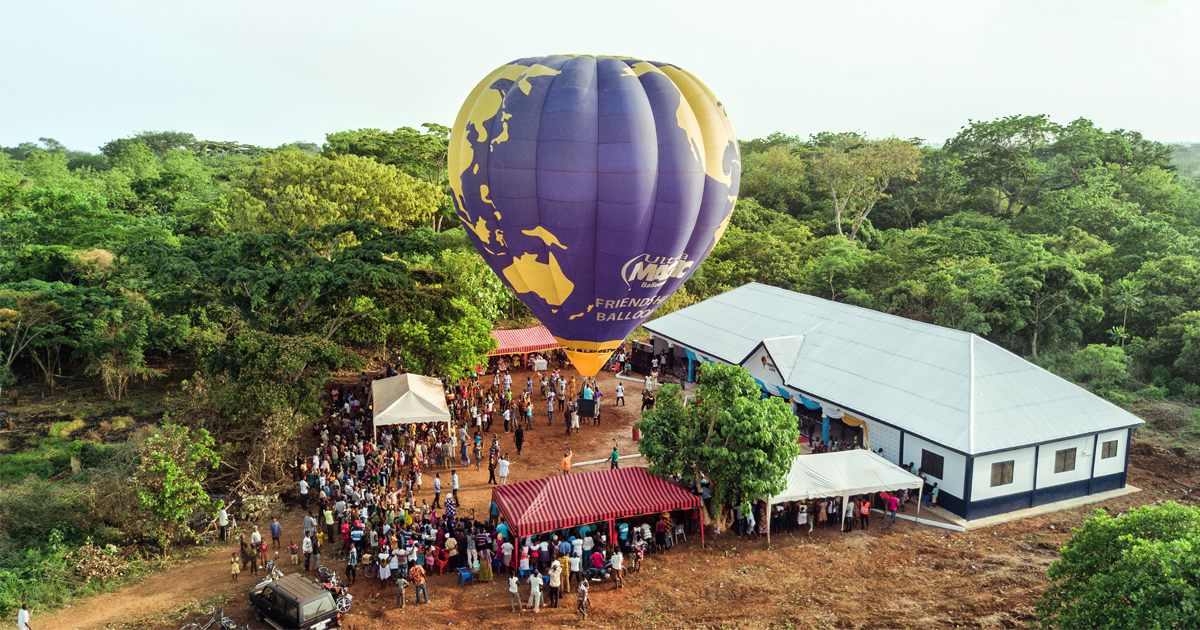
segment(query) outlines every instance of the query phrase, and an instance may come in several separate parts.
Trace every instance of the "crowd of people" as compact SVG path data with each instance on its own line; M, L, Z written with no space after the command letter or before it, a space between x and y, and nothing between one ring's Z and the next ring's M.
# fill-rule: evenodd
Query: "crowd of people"
M625 566L635 567L647 551L665 550L670 541L657 535L671 516L644 523L623 523L618 545L613 545L593 526L522 539L512 537L494 502L482 516L462 509L459 499L461 468L488 466L489 484L505 485L513 465L511 453L501 447L502 438L520 456L527 432L535 430L534 405L545 405L547 424L559 422L567 434L578 433L582 422L600 426L604 395L594 378L579 378L557 366L547 371L516 374L509 368L456 381L443 380L451 422L373 427L371 379L364 373L356 386L330 388L323 396L324 418L311 429L315 447L311 453L298 453L293 464L300 506L305 515L300 537L286 541L293 566L314 573L323 564L342 563L347 582L353 584L369 572L383 588L398 588L398 601L405 588L417 588L416 602L429 601L425 577L432 571L469 570L478 581L493 581L496 571L515 576L547 578L531 604L537 610L543 593L555 607L561 594L590 569L605 568L623 577ZM257 574L268 549L255 528L231 563L233 580L242 569ZM617 385L613 405L624 405L624 385ZM278 521L273 521L271 531L276 549L280 549ZM563 474L569 473L571 454L566 452ZM519 367L506 361L497 367ZM379 378L398 373L392 368ZM559 580L550 572L563 571Z
M455 381L443 380L451 422L373 427L370 377L364 373L356 386L333 387L324 394L324 419L312 428L313 452L297 454L293 466L304 523L298 538L288 537L285 551L295 569L315 573L323 563L341 567L349 585L372 575L381 589L397 588L397 603L406 603L405 589L415 589L416 603L429 602L427 575L462 570L482 582L496 581L497 574L506 575L513 612L539 611L543 604L555 608L574 589L577 595L577 611L586 616L589 574L609 576L622 588L626 571L638 571L647 553L666 553L679 535L696 534L701 522L700 509L616 522L612 542L605 522L528 537L515 537L493 501L484 515L462 509L459 499L461 469L488 465L488 484L506 485L514 463L509 449L500 447L503 439L520 457L529 431L535 431L534 406L544 405L546 423L552 427L557 419L566 434L579 433L581 422L600 426L605 395L595 380L566 372L560 365L539 372L504 369ZM735 529L738 535L755 536L776 533L845 526L868 528L870 497L853 497L845 507L837 497L768 506L764 501L736 511ZM270 551L284 549L280 524L276 518L267 528L270 544L256 526L240 537L240 550L231 557L231 580L243 570L257 575ZM642 409L653 407L659 364L656 356L642 392ZM712 496L706 481L676 480L711 504ZM877 497L894 512L911 498L904 491ZM814 445L814 453L857 447L857 441ZM612 391L613 406L625 405L625 385L618 380ZM613 366L626 369L629 358L623 348L614 355ZM562 474L570 474L572 455L568 448L560 466ZM615 444L609 458L612 469L618 467L619 451ZM519 367L514 358L496 367ZM929 498L936 501L936 483ZM397 374L394 368L379 377Z

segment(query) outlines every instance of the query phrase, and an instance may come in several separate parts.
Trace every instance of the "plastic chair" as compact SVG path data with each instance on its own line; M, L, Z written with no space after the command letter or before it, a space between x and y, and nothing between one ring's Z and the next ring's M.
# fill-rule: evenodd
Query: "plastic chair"
M438 574L442 575L446 566L448 565L449 561L448 552L444 549L440 551L438 558L434 561L434 565L438 570Z
M532 569L522 569L518 568L517 570L518 574L518 578L523 581L532 573Z
M679 524L674 527L674 536L676 542L683 540L685 543L687 538L684 525Z
M464 567L459 567L457 571L460 582L460 586L465 588L467 580L470 580L473 585L475 582L475 576L470 570Z

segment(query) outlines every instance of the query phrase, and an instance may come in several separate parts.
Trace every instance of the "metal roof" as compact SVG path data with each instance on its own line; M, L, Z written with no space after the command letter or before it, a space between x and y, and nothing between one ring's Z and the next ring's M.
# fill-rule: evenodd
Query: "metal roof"
M299 574L288 574L268 584L275 589L293 598L297 602L301 604L322 596L329 592L319 584Z
M925 323L752 282L643 325L653 333L725 362L742 364L761 342L767 347L790 388L903 429L965 454L982 454L1142 424L1136 416L974 334ZM791 370L783 370L784 357L791 357ZM803 337L783 341L779 337Z

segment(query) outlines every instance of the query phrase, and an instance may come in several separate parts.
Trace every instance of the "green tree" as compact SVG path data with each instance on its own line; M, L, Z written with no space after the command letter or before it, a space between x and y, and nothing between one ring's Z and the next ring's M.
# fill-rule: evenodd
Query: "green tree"
M166 555L169 545L184 535L194 535L187 526L187 519L197 512L209 512L218 508L222 504L212 500L204 489L202 483L211 469L217 466L220 458L213 449L214 440L205 429L193 430L176 424L163 424L142 445L141 462L133 482L142 509L152 517L155 533Z
M1026 116L1016 115L989 121L972 121L944 145L946 150L961 159L967 179L967 191L996 213L1023 214L1046 192L1068 189L1083 183L1083 173L1088 169L1101 165L1101 148L1097 146L1102 134L1087 119L1079 119L1065 126L1054 123L1046 115Z
M799 214L809 202L808 188L812 185L807 177L808 166L804 154L791 147L773 146L760 153L744 153L739 191L743 204L746 198L752 198L767 207L785 211L794 216Z
M761 398L759 386L742 366L715 363L704 365L694 403L685 405L677 385L666 384L656 398L656 407L644 413L637 425L642 435L638 447L650 463L650 471L657 475L677 475L694 478L698 486L702 475L712 487L713 518L718 528L727 527L732 514L724 508L775 495L784 489L788 472L799 450L799 432L789 405L779 397Z
M1116 282L1110 290L1112 306L1122 312L1122 321L1120 328L1123 333L1126 329L1130 310L1137 311L1144 302L1141 296L1143 289L1137 282L1129 278L1124 278ZM1124 338L1122 338L1121 347L1124 347Z
M1102 285L1099 276L1085 271L1077 258L1060 256L1042 250L1032 252L1005 266L1005 282L1011 295L1009 322L1013 331L1028 340L1031 357L1038 358L1039 341L1048 337L1052 340L1078 339L1082 334L1082 326L1100 321L1104 311L1095 303L1100 294Z
M406 369L426 374L436 374L459 378L473 371L475 366L487 364L487 353L496 348L496 341L491 335L491 322L483 317L475 306L465 299L453 298L451 302L454 312L446 323L439 325L413 318L406 319L400 326L396 341L399 348L399 356Z
M286 151L269 157L238 181L238 187L231 194L233 225L238 230L265 233L282 230L301 231L316 229L328 224L349 221L375 221L390 228L402 228L416 225L432 217L445 202L445 195L438 187L405 174L395 167L354 155L340 155L328 158L292 151Z
M1039 621L1046 628L1200 628L1200 545L1200 509L1169 502L1163 505L1149 505L1133 509L1129 514L1113 518L1100 509L1081 528L1076 529L1048 571L1051 582L1037 605Z
M1119 385L1128 380L1129 376L1127 370L1128 358L1121 347L1112 347L1102 344L1091 344L1075 353L1073 360L1076 376L1082 380L1093 383L1099 386L1108 386Z
M827 140L817 140L817 146L812 153L810 168L815 178L823 183L833 202L835 224L838 235L843 235L843 218L851 224L848 239L853 242L876 204L885 197L893 179L915 179L920 170L921 154L916 142L893 137L880 140L868 140L855 133L833 135Z
M843 297L855 293L853 287L856 275L865 263L863 252L856 244L841 236L829 236L816 243L821 249L820 253L809 260L805 271L809 279L809 289L815 293L824 294L827 286L830 300L837 301L840 293Z

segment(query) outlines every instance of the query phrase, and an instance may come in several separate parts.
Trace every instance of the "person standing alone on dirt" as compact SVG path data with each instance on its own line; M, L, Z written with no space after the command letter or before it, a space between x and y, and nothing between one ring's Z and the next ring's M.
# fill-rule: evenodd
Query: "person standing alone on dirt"
M609 458L610 460L610 469L613 470L618 469L619 465L619 451L614 439L614 446Z
M17 623L17 630L32 630L31 626L29 625L30 615L28 604L23 604L21 608L18 612Z
M508 458L508 454L504 454L499 460L497 464L497 475L499 479L499 485L503 486L506 484L506 480L509 474L510 462Z
M281 525L279 522L277 517L275 517L269 527L271 534L274 549L279 550L281 547Z
M568 449L564 454L560 467L562 476L568 475L570 471L572 463L572 450Z

